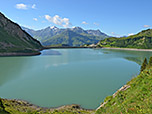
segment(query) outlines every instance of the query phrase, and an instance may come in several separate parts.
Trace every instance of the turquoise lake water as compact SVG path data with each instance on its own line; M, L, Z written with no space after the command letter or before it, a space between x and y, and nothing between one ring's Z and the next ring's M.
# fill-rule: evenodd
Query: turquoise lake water
M13 99L21 99L42 107L57 107L62 105L73 104L80 104L84 108L94 109L98 107L105 97L111 95L122 86L138 74L140 70L140 65L145 57L149 57L152 56L152 52L147 52L127 51L121 50L99 49L54 49L42 51L42 55L38 56L22 57L0 57L0 97L4 98Z

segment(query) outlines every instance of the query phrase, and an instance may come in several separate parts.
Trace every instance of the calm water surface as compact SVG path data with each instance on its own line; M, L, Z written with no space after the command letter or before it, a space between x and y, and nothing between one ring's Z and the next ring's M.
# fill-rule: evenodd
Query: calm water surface
M71 104L79 104L83 107L93 109L98 107L105 97L111 95L133 77L139 73L140 68L139 64L143 61L144 57L152 56L151 52L143 52L129 51L98 49L55 49L51 50L46 50L41 53L43 54L39 56L25 57L0 57L0 97L4 98L13 99L22 99L30 102L39 106L48 107L57 107L62 105Z

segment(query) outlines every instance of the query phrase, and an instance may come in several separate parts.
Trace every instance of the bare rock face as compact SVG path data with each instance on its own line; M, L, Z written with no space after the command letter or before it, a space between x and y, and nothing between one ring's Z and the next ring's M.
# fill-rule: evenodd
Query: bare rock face
M0 12L0 53L10 53L14 52L27 53L32 53L34 51L38 51L42 49L42 46L39 41L38 41L30 36L28 33L21 29L21 27L17 24L13 22L7 18Z

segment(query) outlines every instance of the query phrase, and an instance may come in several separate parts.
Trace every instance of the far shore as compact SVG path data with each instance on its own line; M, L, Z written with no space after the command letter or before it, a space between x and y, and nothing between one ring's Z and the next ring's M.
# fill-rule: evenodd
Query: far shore
M94 47L96 46L91 47L87 46L89 47L86 47L82 46L84 47L78 46L73 47L75 46L58 46L60 47L56 46L51 46L53 47L49 46L51 47L44 47L44 51L46 49L67 49L80 48L95 48L108 49L120 50L124 50L137 51L152 51L152 49L143 49L129 48L124 48L110 47Z
M64 49L77 48L94 48L92 47L87 47L75 46L51 46L49 47L43 47L44 49L42 50L49 49Z
M124 50L137 51L152 51L152 49L142 49L130 48L120 48L108 47L102 47L102 49L109 49L120 50Z
M143 49L129 48L124 48L110 47L86 47L82 46L84 47L78 46L73 47L75 46L58 46L60 47L56 46L52 47L54 46L51 47L42 47L44 48L40 51L50 49L70 49L85 48L97 48L101 49L99 48L103 49L107 49L118 50L122 50L137 51L145 51L152 52L152 49ZM0 57L4 57L19 56L31 56L40 55L41 53L40 52L28 53L21 53L13 52L5 53L7 52L3 53L0 53Z

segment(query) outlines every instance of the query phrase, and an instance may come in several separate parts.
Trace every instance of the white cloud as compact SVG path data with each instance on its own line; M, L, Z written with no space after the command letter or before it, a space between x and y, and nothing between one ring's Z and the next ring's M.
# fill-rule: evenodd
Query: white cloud
M37 18L33 18L34 21L38 21L38 19Z
M71 25L70 20L67 18L62 18L58 15L53 16L55 17L48 16L50 15L45 15L45 19L48 20L48 21L60 26L67 28L68 27Z
M81 23L87 25L88 23L84 21Z
M36 4L33 4L31 8L34 9L36 9Z
M134 33L129 33L128 36L130 36L134 35Z
M97 26L99 26L99 23L94 22L93 24Z
M149 25L144 25L145 28L152 27Z
M28 9L27 5L23 4L16 4L16 8L19 9L23 9L24 10Z
M15 8L16 7L18 9L26 10L32 8L32 9L36 9L36 4L31 5L33 6L29 5L27 5L22 3L20 4L16 4Z

